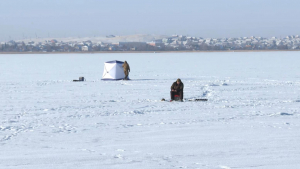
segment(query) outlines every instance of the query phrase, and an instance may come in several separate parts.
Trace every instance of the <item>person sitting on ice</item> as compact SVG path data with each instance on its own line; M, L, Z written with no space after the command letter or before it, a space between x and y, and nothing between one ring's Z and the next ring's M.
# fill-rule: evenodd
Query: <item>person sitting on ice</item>
M171 94L171 101L175 100L174 99L174 96L177 95L181 96L180 97L180 101L183 101L183 94L184 84L180 81L182 80L178 78L177 81L172 84L171 89L170 96Z

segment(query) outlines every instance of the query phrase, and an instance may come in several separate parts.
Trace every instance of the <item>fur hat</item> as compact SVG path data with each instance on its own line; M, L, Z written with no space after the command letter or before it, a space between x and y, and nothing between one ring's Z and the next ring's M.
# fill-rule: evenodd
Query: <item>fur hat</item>
M180 82L181 84L181 79L179 78L178 77L177 82Z

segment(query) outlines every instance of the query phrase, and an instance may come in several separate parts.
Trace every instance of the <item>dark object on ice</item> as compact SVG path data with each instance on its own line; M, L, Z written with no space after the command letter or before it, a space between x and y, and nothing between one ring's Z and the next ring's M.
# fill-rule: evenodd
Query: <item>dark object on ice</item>
M208 101L208 99L195 99L195 101Z
M183 100L183 94L184 84L180 81L182 80L178 78L176 81L176 82L173 83L171 87L171 93L170 91L171 99L172 100Z
M194 102L201 101L208 101L208 99L188 99L188 101L196 101Z
M186 102L188 101L191 102L204 101L208 101L208 99L189 99L184 101ZM170 102L175 101L184 102L183 100L179 99L174 99L175 100L170 100ZM162 101L166 101L163 97L161 100ZM179 97L178 94L177 97ZM176 98L176 96L174 97ZM169 101L168 99L167 101Z
M73 82L85 81L85 78L83 77L79 77L79 80L73 80Z

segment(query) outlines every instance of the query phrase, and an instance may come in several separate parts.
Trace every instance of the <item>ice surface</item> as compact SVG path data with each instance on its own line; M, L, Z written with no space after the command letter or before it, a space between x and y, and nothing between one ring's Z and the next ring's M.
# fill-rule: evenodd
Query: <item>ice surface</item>
M300 168L300 122L299 118L300 106L300 52L285 52L231 53L194 53L84 54L0 55L0 105L0 168L7 169L50 169L80 168L131 169L135 168L152 169L184 168L217 169L249 168L272 169ZM104 62L111 60L127 60L131 68L130 77L132 81L101 81ZM177 78L181 78L185 86L184 99L208 98L208 102L160 102L162 98L169 99L170 86ZM86 78L86 82L71 82L81 76Z

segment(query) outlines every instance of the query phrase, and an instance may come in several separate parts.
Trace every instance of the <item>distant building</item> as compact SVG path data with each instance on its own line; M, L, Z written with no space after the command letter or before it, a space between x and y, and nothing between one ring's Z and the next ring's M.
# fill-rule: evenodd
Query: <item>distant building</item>
M106 38L114 38L116 36L112 35L107 35Z
M51 42L52 43L56 43L59 42L55 39L52 39Z
M84 51L89 51L89 47L87 46L82 46L81 50Z
M142 50L146 49L147 45L147 43L145 42L118 42L118 45L119 47L124 49L125 48L129 50L132 48L135 48L135 50Z

